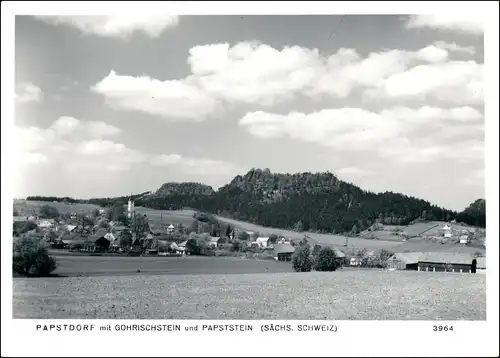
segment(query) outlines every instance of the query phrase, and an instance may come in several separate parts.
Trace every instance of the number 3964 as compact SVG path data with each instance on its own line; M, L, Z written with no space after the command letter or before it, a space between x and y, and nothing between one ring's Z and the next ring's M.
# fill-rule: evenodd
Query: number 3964
M445 326L438 325L434 325L433 327L433 331L441 332L446 331L453 331L453 326L449 326L445 325Z

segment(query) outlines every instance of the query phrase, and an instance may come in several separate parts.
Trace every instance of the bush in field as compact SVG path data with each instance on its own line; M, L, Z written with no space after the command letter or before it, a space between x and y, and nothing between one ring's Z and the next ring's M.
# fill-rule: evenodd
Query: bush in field
M310 255L310 250L308 245L303 246L299 246L295 251L292 257L292 266L295 272L307 272L311 271L312 267L312 261Z
M238 239L242 241L248 241L250 239L250 235L245 231L238 231L237 236Z
M315 244L312 251L312 255L315 257L317 257L318 256L320 252L322 247L320 245L316 244Z
M276 234L272 234L269 236L268 243L272 244L276 244L277 240L278 242L278 236Z
M335 252L332 248L328 247L324 247L319 250L319 252L315 258L314 269L317 271L335 271L337 268L336 256Z
M200 255L201 253L201 248L197 239L193 238L190 239L186 241L186 253L190 254L191 255Z
M231 245L231 251L234 252L238 252L242 250L243 249L243 245L241 241L239 240L235 240Z
M59 217L59 213L57 209L55 207L48 205L44 205L40 207L40 217L45 218L54 218L54 219Z
M48 253L46 244L42 239L32 236L23 236L14 242L13 249L13 270L19 274L40 277L47 276L57 268L55 259L49 256Z

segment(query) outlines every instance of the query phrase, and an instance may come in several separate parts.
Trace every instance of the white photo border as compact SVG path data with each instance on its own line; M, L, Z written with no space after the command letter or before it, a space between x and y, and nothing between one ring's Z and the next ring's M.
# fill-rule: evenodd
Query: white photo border
M362 1L344 2L290 2L285 3L272 1L258 2L120 2L119 9L124 12L161 11L174 14L360 14L360 10L367 14L407 14L451 12L482 13L487 23L485 34L485 63L487 70L485 77L486 177L488 256L487 291L487 321L453 321L449 322L419 321L342 321L334 322L312 321L179 321L130 320L12 320L12 265L11 246L13 183L15 176L11 169L16 159L12 135L14 131L14 14L33 15L116 13L116 2L3 2L1 23L2 69L1 174L2 224L2 356L158 356L380 356L498 356L498 246L499 242L498 217L498 133L499 127L498 94L498 2L473 1L465 2L391 2L387 1L369 2ZM59 324L129 325L130 324L160 324L200 325L207 324L253 324L253 332L101 332L97 329L92 332L37 331L36 325ZM262 324L335 324L338 332L259 332ZM448 332L433 332L433 325L453 326L455 330Z

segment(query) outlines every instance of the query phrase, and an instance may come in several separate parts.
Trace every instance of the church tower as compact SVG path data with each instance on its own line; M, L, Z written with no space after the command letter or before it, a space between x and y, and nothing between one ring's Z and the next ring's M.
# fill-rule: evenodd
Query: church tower
M128 218L131 219L134 217L135 208L134 205L134 200L133 202L132 197L130 197L128 201L128 208L127 212L128 214Z

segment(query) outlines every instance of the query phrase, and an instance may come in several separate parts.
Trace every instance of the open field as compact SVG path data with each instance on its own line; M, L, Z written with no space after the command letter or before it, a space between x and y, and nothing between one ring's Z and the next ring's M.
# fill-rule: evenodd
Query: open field
M161 224L167 225L172 224L176 225L181 224L186 227L190 227L194 220L193 216L195 212L194 210L156 210L148 208L142 207L135 207L136 213L142 215L146 214L150 222L152 222L151 226L153 227L157 226Z
M291 263L268 260L262 261L240 257L202 257L198 256L168 257L139 257L87 256L52 255L57 259L58 267L53 273L64 276L72 276L133 275L169 274L184 275L217 274L231 274L292 272Z
M486 320L486 296L485 275L449 273L366 271L356 271L262 274L211 275L172 275L50 278L42 279L15 278L13 285L13 318L52 319L226 319L297 319L342 320Z

